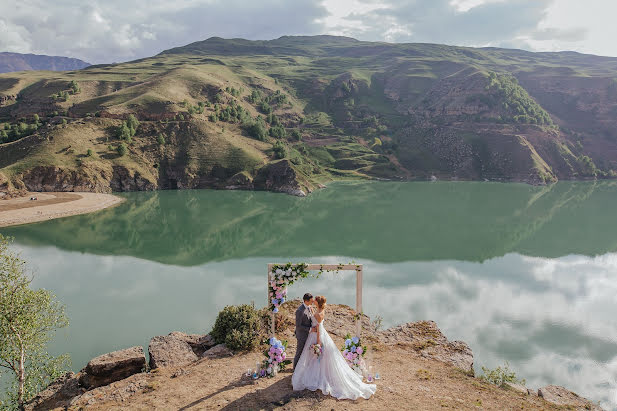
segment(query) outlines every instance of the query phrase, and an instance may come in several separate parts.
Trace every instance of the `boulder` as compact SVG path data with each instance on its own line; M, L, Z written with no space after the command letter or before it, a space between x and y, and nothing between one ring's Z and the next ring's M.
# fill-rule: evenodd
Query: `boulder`
M149 364L151 369L166 367L182 366L198 360L197 356L189 344L172 333L166 336L159 336L153 337L150 341L148 349L150 360Z
M199 357L207 350L212 347L216 345L216 343L213 338L209 335L191 334L187 334L182 332L175 331L169 334L169 336L173 336L180 339L189 344L195 354Z
M584 398L579 396L575 393L570 391L563 387L553 385L549 385L538 389L538 396L555 405L566 407L574 407L575 409L592 410L602 410L602 408L590 401Z
M24 409L28 411L41 410L46 410L58 408L66 408L70 403L72 399L84 393L86 390L79 386L79 382L77 377L73 372L69 372L60 377L49 385L46 389L37 394L33 399L27 403Z
M99 356L91 360L81 372L79 379L80 384L89 389L107 385L113 382L121 380L134 374L142 372L146 366L146 361L143 349L140 345L126 349L117 351Z
M233 355L233 352L228 348L227 348L225 344L219 344L215 346L206 351L202 356L202 358L215 358L231 356Z

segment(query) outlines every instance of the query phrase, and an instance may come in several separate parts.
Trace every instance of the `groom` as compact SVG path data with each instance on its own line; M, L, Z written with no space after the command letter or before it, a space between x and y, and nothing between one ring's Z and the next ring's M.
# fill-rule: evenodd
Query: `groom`
M310 293L306 293L303 297L303 303L298 308L295 313L295 334L297 341L297 346L293 364L294 370L299 360L310 332L314 331L312 327L312 322L310 317L312 313L312 309L311 305L313 301L313 297Z

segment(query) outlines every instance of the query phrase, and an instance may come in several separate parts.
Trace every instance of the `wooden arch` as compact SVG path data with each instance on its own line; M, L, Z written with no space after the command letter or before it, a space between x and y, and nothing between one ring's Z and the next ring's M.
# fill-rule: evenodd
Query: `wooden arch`
M361 331L362 298L363 274L363 264L341 264L337 265L331 264L307 264L306 269L308 271L356 271L356 336L360 337ZM275 317L276 313L271 312L271 336L275 337ZM269 263L268 266L268 285L271 283L272 267L280 264ZM270 306L270 297L268 294L267 301L267 306Z

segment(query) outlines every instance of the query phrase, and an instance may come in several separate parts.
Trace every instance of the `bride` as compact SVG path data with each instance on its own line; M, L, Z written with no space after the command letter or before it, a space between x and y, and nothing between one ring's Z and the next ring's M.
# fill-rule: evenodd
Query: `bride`
M311 332L307 340L292 377L293 391L308 389L314 391L319 389L326 395L330 395L338 399L348 399L355 400L361 397L367 399L375 393L377 388L375 384L364 384L360 376L351 369L324 327L324 322L326 302L326 297L318 296L314 299L317 306L317 312L311 316L312 325L316 328L316 332ZM321 344L323 353L318 357L314 354L312 348L313 344Z

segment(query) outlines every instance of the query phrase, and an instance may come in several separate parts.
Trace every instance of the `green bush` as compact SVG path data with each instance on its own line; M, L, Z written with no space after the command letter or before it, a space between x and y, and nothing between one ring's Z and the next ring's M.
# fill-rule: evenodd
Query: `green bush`
M297 129L295 129L291 131L291 136L294 140L299 141L302 139L302 135L300 131Z
M285 158L287 155L287 149L285 145L280 141L277 141L273 146L273 152L276 158L279 159Z
M261 325L261 318L259 313L253 305L244 304L235 306L226 306L218 315L213 328L210 334L214 339L217 344L224 343L232 350L251 350L258 342L258 338Z
M272 137L279 139L283 138L286 136L286 132L284 128L281 126L274 126L270 128L269 133Z
M92 157L93 155L93 151L92 149L88 149L86 155L88 157Z
M254 138L261 141L265 141L268 133L264 122L260 117L254 121L249 123L246 127L246 130L249 135Z
M509 369L509 364L506 362L503 367L500 366L492 370L484 367L482 369L483 375L479 378L485 381L498 386L503 387L506 383L525 384L525 380L517 377L515 372Z
M164 134L159 134L157 138L157 141L159 145L164 145L165 143L165 139L163 135Z
M117 151L120 156L123 156L127 154L128 150L127 145L124 143L120 143L117 148Z

